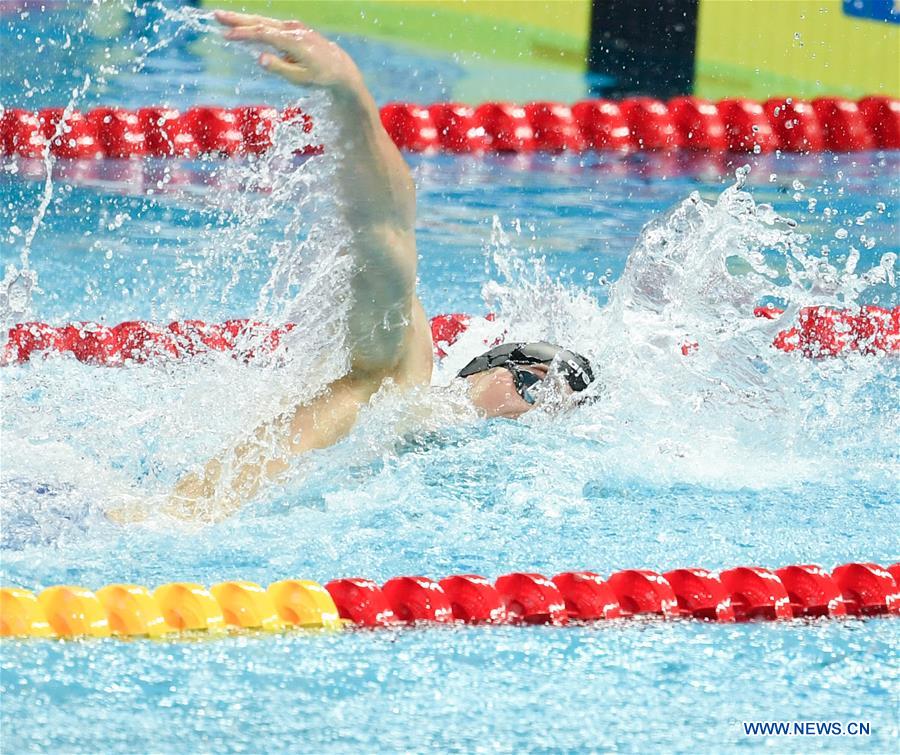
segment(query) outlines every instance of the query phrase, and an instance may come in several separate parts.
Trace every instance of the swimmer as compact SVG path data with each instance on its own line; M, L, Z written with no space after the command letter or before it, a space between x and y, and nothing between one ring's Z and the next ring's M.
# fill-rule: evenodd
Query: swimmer
M429 323L416 292L415 188L408 166L380 122L379 111L354 62L343 49L299 21L285 21L219 10L215 17L226 29L224 36L229 40L266 45L274 51L261 53L258 64L294 84L329 92L343 158L337 168L336 185L344 204L351 238L349 252L356 262L351 284L354 300L349 317L348 338L351 360L348 374L331 384L319 397L260 425L245 442L208 462L201 471L182 478L163 508L178 518L214 521L229 515L257 493L261 486L286 472L297 455L334 444L351 431L361 408L387 383L406 390L431 384L433 348ZM459 372L458 378L468 381L468 396L482 417L518 418L540 403L543 383L559 385L558 395L583 391L594 378L586 358L551 343L505 343L473 359ZM119 521L134 518L125 509L112 513Z

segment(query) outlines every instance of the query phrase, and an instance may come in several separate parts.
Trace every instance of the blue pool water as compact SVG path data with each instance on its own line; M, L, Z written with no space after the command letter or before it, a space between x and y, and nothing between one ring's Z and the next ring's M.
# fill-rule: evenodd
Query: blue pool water
M247 367L226 358L101 370L63 357L3 368L0 583L36 590L52 584L252 580L446 574L655 568L897 561L898 359L803 360L767 350L773 327L751 316L759 302L894 305L900 155L864 155L708 157L409 157L418 189L419 291L427 312L498 312L493 334L571 342L599 364L605 399L555 419L536 413L524 422L417 419L409 401L387 394L372 404L349 439L303 460L292 475L221 525L188 527L152 517L146 525L123 528L109 523L101 512L122 499L157 500L180 475L240 437L285 396L299 396L327 377L305 367L324 349L330 292L321 286L336 263L329 241L334 218L327 191L327 158L275 169L273 186L260 187L261 166L211 163L56 164L46 215L33 223L46 190L41 165L8 160L0 173L0 262L19 269L23 250L38 279L27 317L47 321L259 317L305 323L286 365ZM791 740L800 749L893 751L898 738L897 621L874 619L723 626L686 622L613 622L591 627L468 628L241 637L209 642L15 642L0 645L0 735L4 752L265 751L730 751L785 743L743 736L742 720L870 721L870 737ZM0 73L0 100L6 106L58 106L91 77L77 106L268 102L281 105L297 96L256 70L251 57L167 18L101 17L74 2L51 11L0 17L0 46L19 56ZM347 41L379 99L441 100L463 71L454 63L355 39ZM453 348L434 380L440 387L481 342L477 335ZM58 30L42 58L26 55L48 27ZM285 283L274 266L278 259L304 274ZM744 192L731 188L742 164L752 166ZM688 337L701 347L689 360L678 347ZM328 120L315 97L306 104Z

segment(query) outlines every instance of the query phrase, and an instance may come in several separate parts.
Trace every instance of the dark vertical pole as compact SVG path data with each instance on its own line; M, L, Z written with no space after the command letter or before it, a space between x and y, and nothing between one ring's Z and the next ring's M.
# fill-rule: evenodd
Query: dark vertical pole
M589 54L589 71L602 76L594 87L596 93L612 97L639 94L667 97L691 93L693 87L698 7L700 0L593 0Z

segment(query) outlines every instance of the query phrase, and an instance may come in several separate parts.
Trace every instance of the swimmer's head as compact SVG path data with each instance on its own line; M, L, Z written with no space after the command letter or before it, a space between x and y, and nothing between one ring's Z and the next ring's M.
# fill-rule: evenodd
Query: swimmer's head
M457 375L470 383L469 395L476 407L489 417L517 418L536 406L556 387L555 397L562 398L584 391L595 378L588 360L574 352L546 342L511 343L498 346L471 360Z

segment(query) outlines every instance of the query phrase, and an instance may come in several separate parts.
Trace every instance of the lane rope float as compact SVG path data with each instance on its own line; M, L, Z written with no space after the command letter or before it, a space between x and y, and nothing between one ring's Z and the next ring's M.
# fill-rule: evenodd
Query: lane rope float
M0 636L47 638L98 637L176 637L184 633L218 636L240 630L279 632L298 629L338 630L346 627L377 628L435 624L546 624L562 626L629 618L695 619L710 622L731 622L900 615L900 562L886 568L870 562L854 562L836 566L830 573L816 564L791 565L775 570L751 565L715 572L699 568L675 569L662 574L646 569L625 569L604 578L591 571L568 571L549 578L537 573L515 572L498 577L493 583L478 574L453 575L437 581L423 576L399 576L380 585L365 578L341 578L322 585L310 580L290 579L274 582L266 588L250 581L236 580L219 583L208 589L197 583L174 582L151 589L133 584L110 584L94 592L82 586L48 586L38 594L16 587L0 587Z
M273 353L296 324L277 326L246 319L233 319L218 324L196 320L177 321L164 325L140 321L126 321L113 326L88 322L54 326L39 322L19 323L9 329L0 364L21 364L42 355L70 354L80 361L94 365L115 366L145 362L152 359L183 359L210 351L228 352L247 361ZM798 321L778 333L773 340L773 347L788 354L793 352L809 358L832 357L849 353L884 355L900 350L900 306L890 309L874 306L865 306L856 310L843 310L827 307L807 307L800 310ZM457 313L434 316L430 321L436 356L442 357L472 322L472 316ZM772 307L758 307L753 312L759 318L778 319L784 312ZM700 348L697 343L686 342L681 345L682 354L688 356Z
M808 101L784 96L761 102L745 99L727 99L715 102L685 95L666 102L646 96L617 100L584 100L570 106L559 102L534 102L523 105L490 101L474 107L458 103L438 103L428 106L395 102L380 108L381 121L399 148L412 152L499 153L686 150L708 152L850 152L875 149L900 150L900 99L873 95L857 101L829 96ZM270 148L276 122L292 123L308 134L312 128L311 118L296 107L280 111L270 106L227 107L197 106L182 112L169 107L146 107L134 110L106 106L82 113L58 107L39 110L7 109L0 115L0 153L22 157L41 157L47 147L59 158L110 158L228 156L259 154ZM321 152L322 146L307 146L301 151L306 154Z

